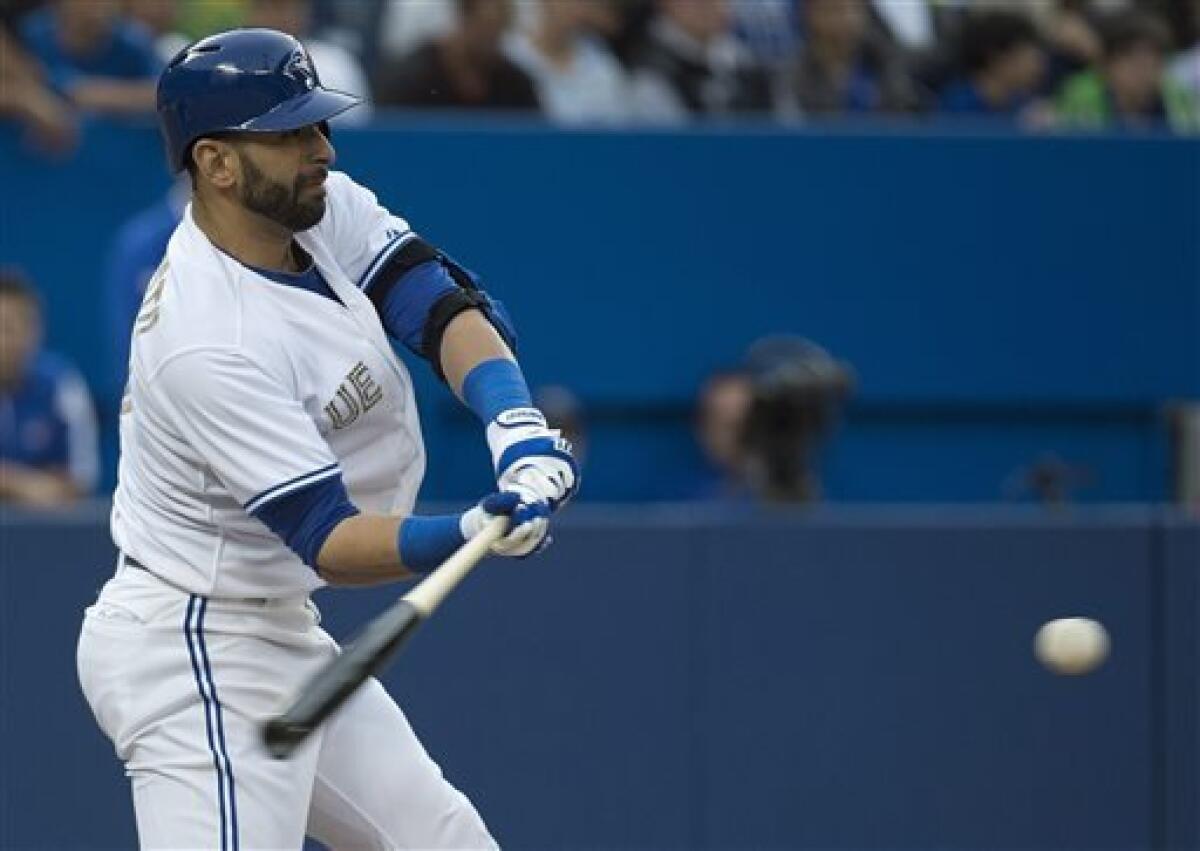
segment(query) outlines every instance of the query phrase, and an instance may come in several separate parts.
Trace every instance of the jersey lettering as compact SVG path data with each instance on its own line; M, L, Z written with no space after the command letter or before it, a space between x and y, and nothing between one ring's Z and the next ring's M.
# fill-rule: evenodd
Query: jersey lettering
M335 429L343 429L353 424L361 415L376 405L383 397L382 390L371 375L365 364L360 361L348 374L338 389L334 397L324 408Z
M168 262L165 258L148 282L142 304L135 322L135 334L141 334L153 328L158 321L162 298L169 266Z

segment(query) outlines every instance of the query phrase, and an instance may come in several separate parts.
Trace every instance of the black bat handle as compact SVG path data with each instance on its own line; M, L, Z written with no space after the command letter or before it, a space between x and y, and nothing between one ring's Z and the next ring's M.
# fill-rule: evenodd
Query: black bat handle
M422 615L411 603L401 599L368 625L360 636L318 672L304 691L282 715L267 722L262 731L264 745L274 758L285 758L295 751L313 731L346 701L369 676L381 667L422 622Z

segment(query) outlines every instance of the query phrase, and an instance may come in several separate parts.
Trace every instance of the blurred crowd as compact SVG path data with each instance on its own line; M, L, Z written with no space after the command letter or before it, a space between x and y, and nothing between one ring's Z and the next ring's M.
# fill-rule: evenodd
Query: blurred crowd
M264 26L289 31L307 43L325 85L362 96L380 108L523 111L566 125L682 122L699 118L739 117L787 122L875 116L948 117L1001 120L1034 129L1162 126L1185 132L1200 128L1200 0L0 0L0 113L18 121L44 150L70 150L80 115L152 112L156 73L181 47L204 34L234 26ZM371 110L357 110L349 120L368 121Z
M50 155L69 155L85 119L153 114L158 72L186 45L205 34L236 26L262 26L288 31L304 41L326 86L361 96L367 104L336 121L367 122L378 109L475 110L537 116L563 126L659 124L734 118L787 122L864 119L988 120L1033 130L1072 129L1200 131L1200 0L0 0L0 132L21 132L30 146ZM104 296L112 387L97 387L95 405L77 372L40 347L40 302L33 286L17 269L0 270L0 500L42 505L65 503L93 491L97 481L96 416L109 423L119 402L131 324L143 290L187 201L187 186L180 184L126 224L115 237L104 267ZM814 458L853 384L852 371L813 344L792 342L750 355L746 364L713 377L698 393L695 434L707 467L694 486L694 497L807 501L821 496ZM546 405L561 412L562 426L583 443L581 410L567 390L551 388Z

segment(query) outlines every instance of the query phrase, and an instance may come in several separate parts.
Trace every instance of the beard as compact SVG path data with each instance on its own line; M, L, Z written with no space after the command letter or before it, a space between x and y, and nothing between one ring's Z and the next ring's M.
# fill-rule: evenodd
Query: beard
M269 178L250 161L248 157L243 157L242 161L245 180L240 197L241 203L248 209L278 224L294 233L308 230L320 222L325 212L325 197L320 195L310 200L301 200L300 193L309 182L297 176L290 188Z

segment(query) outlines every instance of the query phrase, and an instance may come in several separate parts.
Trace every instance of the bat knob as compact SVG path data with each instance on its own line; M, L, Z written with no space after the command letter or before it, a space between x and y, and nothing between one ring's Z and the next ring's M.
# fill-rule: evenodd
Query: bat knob
M313 728L309 726L290 722L284 718L276 718L267 722L262 728L262 740L268 752L276 759L283 759L289 757L308 736Z

